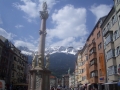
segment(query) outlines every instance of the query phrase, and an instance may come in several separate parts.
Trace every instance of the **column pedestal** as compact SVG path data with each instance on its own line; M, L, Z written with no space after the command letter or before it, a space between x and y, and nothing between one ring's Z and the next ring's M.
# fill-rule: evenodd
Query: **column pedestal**
M30 85L29 90L50 90L50 79L49 79L51 72L50 71L45 69L46 70L36 69L32 69L34 70L30 70L31 75L30 79L31 81L30 82L32 83L29 83L29 87Z

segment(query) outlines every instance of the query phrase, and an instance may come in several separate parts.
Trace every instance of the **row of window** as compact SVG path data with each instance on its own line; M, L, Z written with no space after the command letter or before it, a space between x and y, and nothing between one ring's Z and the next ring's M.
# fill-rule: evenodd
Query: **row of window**
M116 0L115 4L116 3L117 6L120 2L120 0Z
M106 55L106 60L107 62L110 58L119 56L120 54L120 47L119 45L116 49L112 49L107 52Z
M86 76L83 76L82 79L82 81L86 80Z
M97 64L97 59L94 59L90 61L90 66L95 65L93 64Z
M99 76L98 75L98 71L92 71L90 74L91 79L93 77Z
M103 29L103 35L105 35L108 30L117 22L117 18L116 15L111 18L113 19L109 21L111 22L108 22L107 26Z
M94 54L92 53L96 52L96 48L92 48L89 52L90 54L88 55Z
M108 75L112 75L117 73L117 66L110 66L107 70Z
M81 74L85 72L85 69L80 69L79 72Z
M108 34L108 35L105 39L104 47L106 47L106 45L113 41L114 41L120 37L120 30L116 30L113 34Z
M114 51L115 53L115 51L111 49L112 50L109 50L106 54L106 61L107 61L111 58L115 56Z

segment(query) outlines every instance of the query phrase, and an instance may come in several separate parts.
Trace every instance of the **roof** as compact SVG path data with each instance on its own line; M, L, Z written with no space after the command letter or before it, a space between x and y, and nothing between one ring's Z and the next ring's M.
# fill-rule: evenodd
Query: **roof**
M1 35L0 34L0 38L4 43L7 39L6 38Z
M106 20L107 20L109 15L111 14L114 9L115 11L114 7L114 5L106 17L101 25L101 27L104 25L106 24L104 24Z
M57 78L54 76L50 76L51 79Z
M102 19L104 21L106 17L106 16L102 17L101 17L96 24L93 29L89 36L88 35L87 41L88 41L90 37L93 33L100 22Z

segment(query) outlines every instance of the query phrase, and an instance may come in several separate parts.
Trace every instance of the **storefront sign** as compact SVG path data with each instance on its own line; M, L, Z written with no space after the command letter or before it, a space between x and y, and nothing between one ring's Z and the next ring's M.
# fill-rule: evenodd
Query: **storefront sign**
M104 79L104 77L100 78L99 78L102 82Z

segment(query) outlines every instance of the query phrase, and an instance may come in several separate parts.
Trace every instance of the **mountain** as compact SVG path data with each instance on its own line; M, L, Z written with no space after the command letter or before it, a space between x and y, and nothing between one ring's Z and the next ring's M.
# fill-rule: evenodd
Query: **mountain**
M69 47L67 48L63 46L57 46L55 47L50 47L45 49L45 53L47 54L47 53L51 54L56 53L61 53L74 54L74 56L77 52L77 50L72 47Z
M50 47L45 49L45 54L48 54L49 52L50 56L50 70L52 73L54 75L58 77L59 77L64 74L67 74L68 69L70 68L72 73L74 70L76 57L75 55L77 51L72 47L66 48L62 46L58 46L56 47ZM21 51L22 53L28 56L28 62L31 63L32 63L32 57L33 59L32 53L34 52L30 50L26 47L18 47Z
M69 73L67 72L70 67L72 73L74 71L76 56L75 55L62 53L53 53L55 54L51 54L50 57L50 69L52 72L52 74L58 77L61 77L61 75L65 74Z

